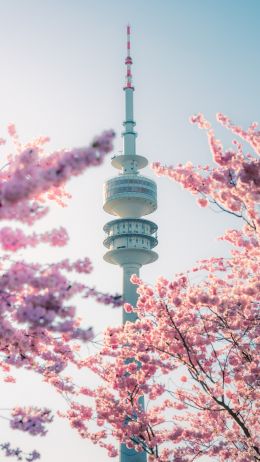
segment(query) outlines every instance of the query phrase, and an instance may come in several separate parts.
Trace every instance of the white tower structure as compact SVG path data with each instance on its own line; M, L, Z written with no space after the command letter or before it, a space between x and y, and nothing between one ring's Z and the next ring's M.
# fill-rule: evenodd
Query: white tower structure
M124 141L124 149L123 154L112 157L112 166L121 171L118 175L104 182L104 211L119 218L109 221L103 228L107 236L103 243L108 250L104 256L105 261L121 266L123 270L123 299L135 307L137 300L136 286L131 283L130 279L132 274L138 274L142 265L148 264L157 260L158 256L152 249L157 245L157 225L151 221L141 218L155 211L157 207L157 187L154 181L140 174L139 170L147 166L148 162L146 158L136 154L136 140L137 134L134 129L135 125L133 111L133 98L134 88L132 84L132 74L131 70L132 60L130 53L130 26L127 25L127 56L125 62L127 67L126 84L124 88L125 96L125 116L123 137ZM137 452L132 449L128 449L125 445L121 445L120 462L146 462L146 452ZM126 313L123 309L123 324L127 321L133 322L137 319L135 313Z

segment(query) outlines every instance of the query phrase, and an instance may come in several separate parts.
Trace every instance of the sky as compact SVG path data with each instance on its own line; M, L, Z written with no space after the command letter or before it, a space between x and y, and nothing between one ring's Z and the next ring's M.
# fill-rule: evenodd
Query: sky
M159 161L168 165L191 161L197 164L206 164L211 162L205 134L189 123L189 116L202 111L212 123L227 148L231 145L232 137L215 123L215 113L223 112L244 128L259 118L259 70L259 28L260 0L222 0L94 0L0 0L0 54L1 60L0 83L0 136L5 136L7 124L14 121L23 142L42 135L51 136L50 149L87 145L94 136L108 128L116 130L115 154L122 150L122 124L124 116L124 97L122 89L124 85L125 29L127 22L132 25L132 49L136 129L138 133L136 153L146 156L150 162ZM199 209L191 196L166 178L157 178L158 192L158 211L148 217L159 225L158 262L141 269L144 281L154 283L160 274L172 279L175 273L192 267L198 259L223 255L228 250L217 239L227 227L236 226L235 220L209 209ZM120 292L122 277L120 269L103 262L103 225L112 218L102 210L102 187L104 180L117 174L107 159L103 166L89 171L70 182L68 189L72 196L67 208L63 209L53 206L49 216L36 226L40 230L62 225L67 227L71 239L67 249L46 252L46 248L40 248L26 255L30 260L51 261L66 256L70 258L90 256L95 269L86 282L103 291ZM42 455L42 462L70 461L86 462L90 459L99 462L109 460L104 451L79 438L66 422L57 419L46 438L31 438L20 432L9 431L7 421L2 420L1 441L9 441L27 450L38 449ZM9 408L17 404L50 406L55 409L65 407L62 399L37 377L27 372L18 372L18 385L0 385L1 408ZM89 302L79 303L79 313L88 325L93 325L97 334L109 325L121 323L121 312ZM148 167L143 174L154 177L153 172ZM86 384L91 379L85 376Z

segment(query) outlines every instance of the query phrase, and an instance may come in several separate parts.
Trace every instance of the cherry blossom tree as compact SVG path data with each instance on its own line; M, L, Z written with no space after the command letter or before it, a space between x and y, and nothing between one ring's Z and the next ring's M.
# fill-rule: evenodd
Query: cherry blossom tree
M202 459L206 456L215 461L246 462L260 460L259 427L259 366L257 355L259 344L259 233L260 221L257 210L260 194L260 134L255 123L245 130L235 125L226 117L220 114L216 118L223 126L242 139L241 143L235 140L233 149L225 151L208 121L200 114L191 121L206 131L214 163L213 167L207 166L181 165L166 167L159 163L152 165L156 174L166 176L179 183L194 195L200 207L213 206L240 219L241 229L229 230L220 238L231 245L229 258L212 258L201 261L187 273L179 274L171 281L161 277L154 288L133 275L132 280L138 287L139 299L136 308L126 303L124 309L129 312L135 312L138 317L135 323L126 322L125 326L106 329L104 345L99 354L78 361L78 367L88 367L100 377L101 385L95 390L73 388L70 407L67 417L83 438L88 438L106 448L110 456L117 456L116 445L108 442L110 437L138 451L147 451L150 461L170 462L189 462ZM97 432L92 432L89 421L95 419L97 423ZM244 152L243 142L250 144L252 153ZM194 282L193 272L201 274L201 282ZM145 395L145 410L140 403L140 398Z
M50 201L55 201L62 206L69 196L65 190L65 184L72 177L80 174L89 168L101 165L107 153L111 152L114 133L108 130L92 141L91 146L45 153L44 147L49 139L42 137L25 145L21 144L14 125L9 125L8 130L16 152L7 156L7 162L0 171L0 218L4 224L0 230L1 266L0 287L0 365L3 380L10 383L16 381L11 373L13 367L21 367L32 370L43 375L44 380L64 390L67 388L66 381L59 379L58 374L67 367L68 361L73 362L75 354L71 342L76 339L85 342L93 338L92 328L82 326L76 315L73 297L80 293L84 298L93 297L99 302L116 307L122 303L120 297L102 293L77 281L77 274L89 274L92 270L92 265L88 257L72 262L67 259L51 264L30 263L21 258L21 250L41 244L48 246L65 246L68 241L67 231L63 228L56 229L40 234L33 232L25 232L25 225L32 226L38 220L46 216ZM27 408L17 407L9 412L10 427L28 432L32 435L45 435L48 425L53 419L50 410L31 407ZM16 456L20 461L23 457L28 461L36 460L40 455L35 451L25 455L20 448L13 449L9 443L2 443L0 447L6 456ZM5 147L6 139L0 138L2 151ZM24 226L17 227L18 222ZM15 222L14 228L10 223Z

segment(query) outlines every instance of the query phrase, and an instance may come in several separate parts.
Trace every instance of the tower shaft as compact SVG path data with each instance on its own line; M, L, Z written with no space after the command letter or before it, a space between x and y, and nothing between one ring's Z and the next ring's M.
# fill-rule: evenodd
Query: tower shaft
M137 286L131 283L130 279L133 274L135 274L139 276L140 269L140 265L138 264L124 264L123 267L123 296L125 303L129 303L133 306L137 306L136 305L138 299L138 295L136 289ZM123 323L124 325L127 321L134 322L135 322L137 318L136 313L130 312L132 313L127 313L124 309L123 311Z
M136 155L136 137L137 135L134 129L135 124L134 119L133 96L134 88L130 87L124 87L125 95L125 120L124 124L125 130L123 133L124 141L124 155Z
M123 295L125 302L129 303L134 306L136 306L138 295L136 291L137 286L132 284L130 280L131 276L135 274L139 276L140 265L128 264L123 265ZM133 449L129 448L124 444L120 444L120 462L147 462L147 456L145 452L137 452ZM134 322L138 319L136 313L128 313L123 310L123 325L127 322ZM139 398L139 403L142 408L144 408L144 397Z

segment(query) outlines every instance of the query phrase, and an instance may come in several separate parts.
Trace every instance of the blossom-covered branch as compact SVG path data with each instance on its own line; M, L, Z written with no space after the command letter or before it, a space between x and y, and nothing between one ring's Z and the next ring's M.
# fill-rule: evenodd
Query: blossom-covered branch
M54 200L60 205L70 196L65 190L65 185L69 179L82 173L88 168L101 165L107 153L111 152L114 134L111 130L104 132L89 145L85 147L46 153L43 148L48 138L42 137L24 146L21 144L14 125L10 125L8 130L17 152L7 157L7 162L0 171L0 220L16 220L15 229L5 223L0 230L0 249L2 253L0 261L0 366L2 380L10 384L15 382L12 372L13 367L23 367L41 374L46 382L55 385L60 393L73 390L59 374L67 367L69 362L74 363L79 347L74 343L87 342L93 339L92 328L83 326L76 312L74 297L79 294L85 299L93 297L97 302L115 307L121 305L122 301L119 295L107 294L78 281L77 275L85 276L93 270L92 265L87 256L73 262L67 259L50 264L28 263L21 255L21 250L41 244L53 246L65 246L68 242L68 234L64 227L40 233L26 231L17 227L17 221L29 226L47 214L49 201ZM45 435L46 431L45 425L52 422L50 410L19 406L12 411L11 428L28 432L32 435ZM37 451L25 455L19 448L14 449L7 443L0 445L6 457L15 456L20 460L33 461L40 457ZM0 139L1 150L5 143L5 139ZM71 274L75 276L73 281Z
M59 202L62 196L64 184L72 177L80 174L90 167L100 165L103 161L106 154L112 150L112 142L115 134L110 130L105 132L95 139L89 147L77 148L66 150L57 151L47 155L44 152L41 139L29 144L24 147L19 146L19 151L13 156L9 155L9 162L6 168L0 171L0 219L17 219L23 222L32 223L43 215L42 206L42 201L48 198Z
M153 164L154 171L159 175L167 176L171 179L179 183L194 195L199 196L198 203L201 207L206 207L209 203L213 203L221 209L245 220L245 222L253 228L259 230L260 222L256 207L260 197L260 173L259 148L260 132L256 130L257 124L253 124L247 131L245 131L231 123L229 119L221 114L218 114L217 118L222 124L251 145L255 150L256 157L250 154L243 154L242 145L236 140L234 140L234 149L229 149L225 151L220 141L216 139L214 131L209 123L202 114L199 114L191 118L192 123L196 124L202 129L207 131L208 140L213 159L217 166L215 169L208 166L194 166L190 161L184 165L180 164L176 166L164 166L159 162Z
M99 376L100 385L96 390L76 389L67 417L82 437L90 439L105 447L107 438L111 437L138 451L146 451L149 455L149 461L170 462L190 462L208 457L216 461L247 462L260 461L259 390L259 363L257 355L259 344L259 281L260 267L259 218L257 214L257 201L259 197L259 160L252 155L244 155L241 146L235 141L236 151L224 151L220 142L216 140L213 130L203 116L199 115L192 120L207 131L213 159L217 164L217 168L201 167L195 168L189 163L183 166L171 167L154 166L155 171L180 183L195 196L202 195L199 205L207 205L206 198L215 202L223 209L242 218L242 230L228 230L222 238L232 246L230 258L211 258L200 262L186 274L179 274L172 280L161 277L153 288L137 277L132 277L132 282L138 286L139 299L136 308L126 303L124 309L128 312L134 311L139 316L135 323L127 323L123 326L107 329L104 339L104 346L99 354L78 362L79 367L87 367ZM244 139L258 152L259 132L255 132L255 126L244 132L222 116L218 116L222 123ZM93 402L92 407L76 403L75 394ZM100 431L91 432L87 422L95 418ZM200 283L193 282L193 273L200 271L203 278ZM114 445L107 447L110 456L116 456L116 450ZM141 401L144 394L148 405L143 408Z

